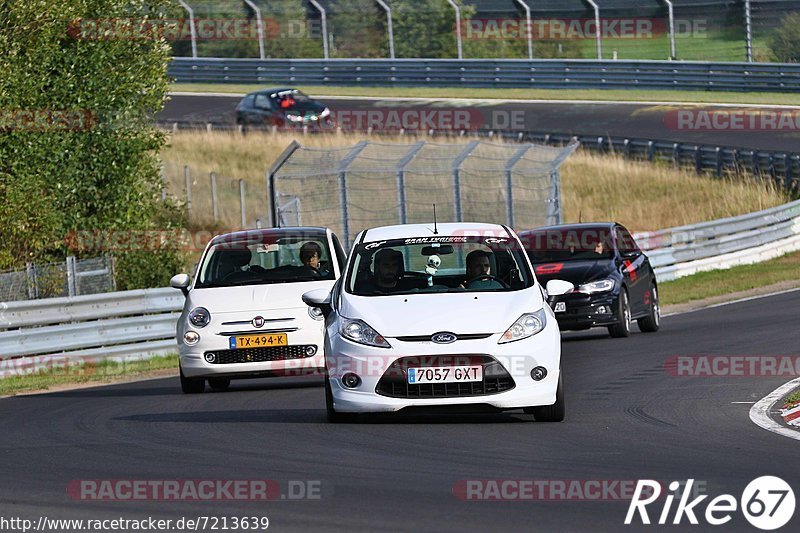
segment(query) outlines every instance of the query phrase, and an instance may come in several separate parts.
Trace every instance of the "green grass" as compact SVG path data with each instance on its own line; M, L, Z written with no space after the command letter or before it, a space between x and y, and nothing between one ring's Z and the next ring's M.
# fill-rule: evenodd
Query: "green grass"
M659 284L661 305L678 304L726 294L765 286L784 281L800 280L800 252L794 252L766 262L750 265L739 266L728 269L704 272Z
M303 85L297 87L313 97L336 96L389 97L450 98L463 98L485 100L500 99L561 100L565 101L580 100L596 101L601 100L624 101L664 102L756 104L798 106L797 94L791 93L754 93L666 90L607 89L603 90L517 89L409 87L371 87L313 86ZM255 84L208 84L202 83L192 84L181 83L171 85L171 92L182 92L242 94L272 86L286 85L285 81L277 81L273 83Z
M786 398L785 405L788 406L792 406L796 404L800 403L800 390L796 390L796 391L792 393Z
M108 361L92 362L59 368L54 368L33 374L16 376L0 379L0 395L10 395L22 392L44 390L62 385L86 383L93 383L104 384L136 377L153 371L165 369L177 369L178 365L177 355L167 355L144 360L117 362Z

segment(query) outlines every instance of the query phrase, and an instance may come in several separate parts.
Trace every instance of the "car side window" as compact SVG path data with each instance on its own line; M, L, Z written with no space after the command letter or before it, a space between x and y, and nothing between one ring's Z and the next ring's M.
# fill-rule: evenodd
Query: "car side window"
M615 231L618 250L619 248L620 253L639 253L640 251L633 238L626 228L618 227Z
M342 274L344 273L346 262L346 255L341 245L339 240L335 234L332 235L333 239L334 247L337 258L337 261L339 265L339 269Z
M255 97L255 107L258 109L264 109L268 110L271 109L270 102L268 96L264 94L257 94Z
M244 103L244 107L247 108L252 108L254 107L255 97L254 95L249 95L245 98Z

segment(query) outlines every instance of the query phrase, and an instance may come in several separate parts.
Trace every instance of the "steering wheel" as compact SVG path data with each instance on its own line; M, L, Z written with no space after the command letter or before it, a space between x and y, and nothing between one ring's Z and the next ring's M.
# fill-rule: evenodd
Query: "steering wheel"
M478 281L485 280L491 280L496 281L503 287L501 288L507 289L511 286L501 279L491 275L487 274L483 274L470 279L464 284L467 289L471 283Z

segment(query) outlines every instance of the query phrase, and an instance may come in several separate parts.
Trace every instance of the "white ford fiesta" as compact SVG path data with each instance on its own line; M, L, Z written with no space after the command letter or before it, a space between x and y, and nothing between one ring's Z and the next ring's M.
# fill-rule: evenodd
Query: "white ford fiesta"
M562 421L565 415L561 367L560 333L543 288L537 282L527 256L516 234L504 225L451 223L392 226L366 230L357 236L345 273L330 292L324 289L307 292L302 298L309 306L319 308L326 317L325 351L327 412L331 421L353 420L357 412L392 412L410 408L446 407L450 409L522 409L542 421ZM547 288L551 295L566 293L574 287L570 283L552 279Z
M320 310L310 308L302 302L302 294L312 289L330 290L343 269L346 257L336 236L326 228L280 228L251 230L217 236L208 243L198 266L193 285L185 273L172 278L170 285L185 292L186 301L177 325L177 339L179 347L181 388L186 393L204 392L206 379L212 389L222 390L228 387L231 379L275 376L317 372L325 366L322 351L324 324Z

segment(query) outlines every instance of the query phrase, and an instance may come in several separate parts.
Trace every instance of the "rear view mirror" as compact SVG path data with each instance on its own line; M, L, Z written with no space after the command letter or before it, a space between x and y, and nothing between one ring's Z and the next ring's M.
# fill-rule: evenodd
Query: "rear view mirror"
M547 282L546 287L546 291L549 297L560 296L568 293L573 291L575 287L572 283L562 280L554 279Z
M440 255L446 255L453 254L454 250L452 245L440 245L436 246L426 246L422 248L421 254L425 256Z

